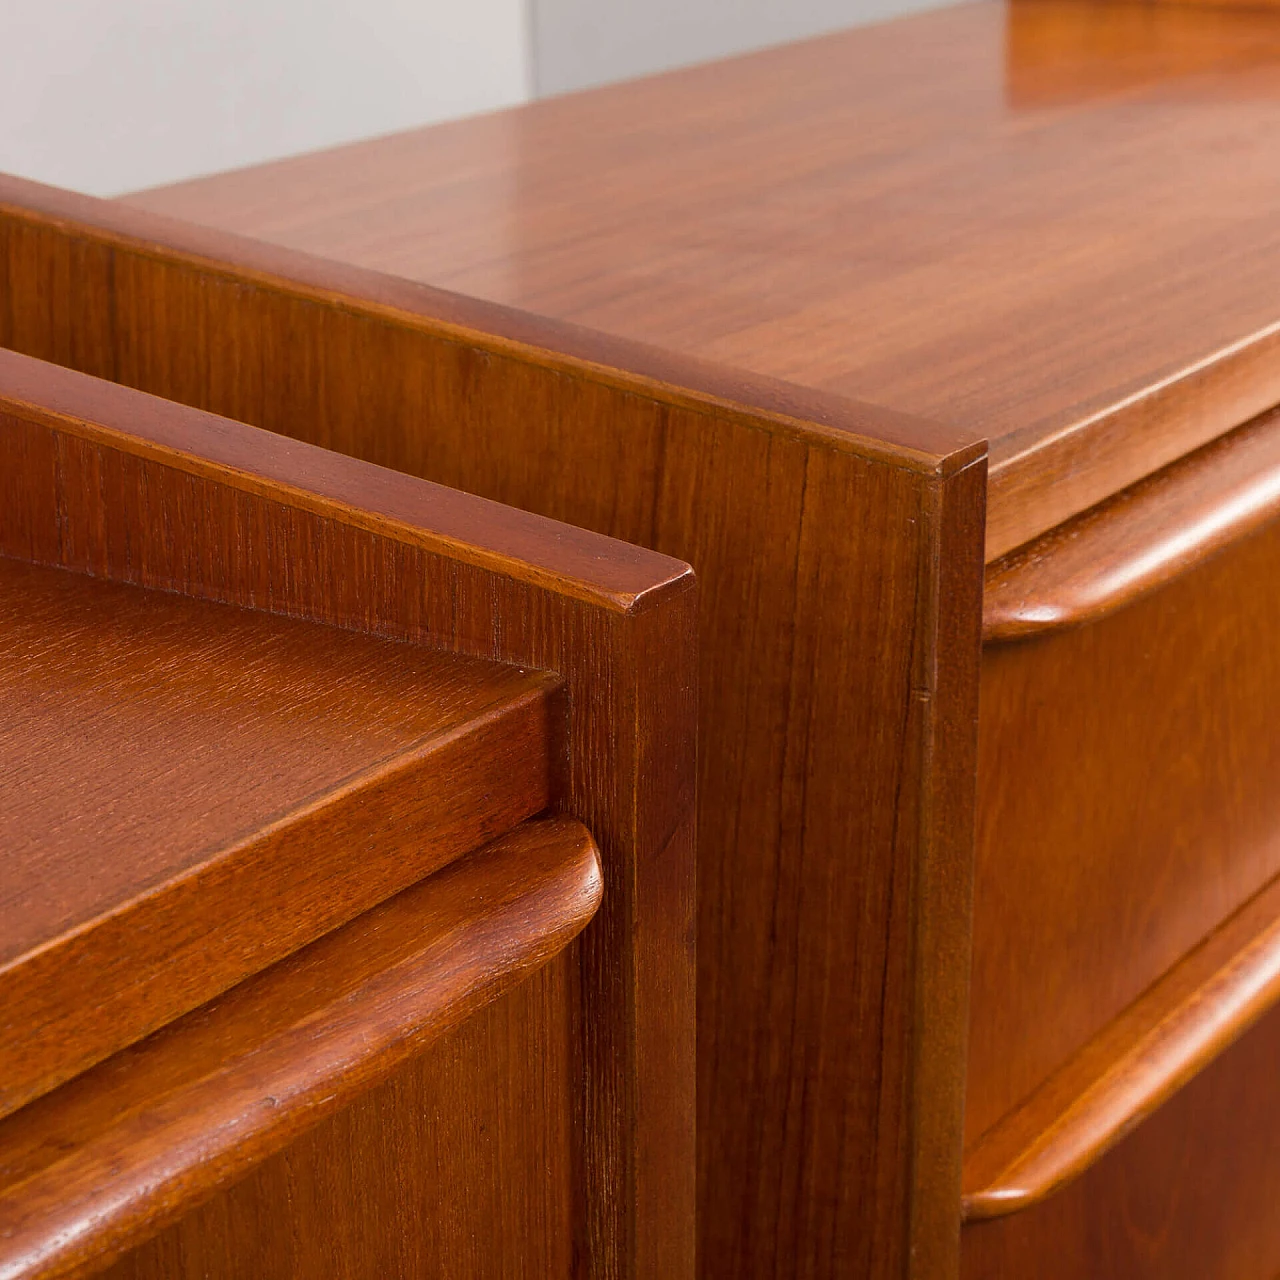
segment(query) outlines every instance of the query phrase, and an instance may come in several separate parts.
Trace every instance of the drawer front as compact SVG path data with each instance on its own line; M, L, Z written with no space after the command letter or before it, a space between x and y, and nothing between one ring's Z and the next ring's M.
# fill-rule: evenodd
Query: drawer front
M1280 1273L1280 1166L1280 1010L1275 1010L1075 1181L1040 1204L1010 1216L967 1224L962 1233L962 1280L1265 1280Z
M1280 870L1280 525L1270 523L1226 545L1210 558L1138 600L1087 625L985 649L982 668L973 970L966 1141L970 1145Z

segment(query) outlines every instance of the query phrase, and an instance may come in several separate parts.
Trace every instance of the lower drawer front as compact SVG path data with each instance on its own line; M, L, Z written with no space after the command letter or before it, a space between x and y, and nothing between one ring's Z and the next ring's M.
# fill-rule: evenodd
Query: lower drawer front
M1013 1215L965 1225L962 1238L962 1280L1269 1280L1280 1273L1280 1012L1271 1013L1074 1182L1040 1204Z
M970 1145L1115 1017L1198 942L1280 871L1280 525L1271 525L1238 541L1151 594L1092 624L1023 641L990 645L984 651L980 717L978 828L966 1144ZM1280 1072L1272 1084L1280 1102Z

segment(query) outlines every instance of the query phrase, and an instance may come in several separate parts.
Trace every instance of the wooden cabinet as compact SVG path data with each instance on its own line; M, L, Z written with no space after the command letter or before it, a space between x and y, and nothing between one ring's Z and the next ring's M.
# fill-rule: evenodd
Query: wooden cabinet
M693 910L694 586L686 565L3 350L0 354L0 1035L0 1274L28 1278L110 1272L117 1276L555 1275L687 1271L693 1249Z
M872 1274L954 1265L959 1202L985 465L983 444L962 432L636 346L423 287L13 180L0 187L0 342L29 353L323 446L676 554L699 573L698 1092L704 1258L734 1275L760 1267L850 1265ZM673 1176L644 1173L653 1213L637 1213L635 1233L662 1248ZM666 934L690 938L676 913L628 934L638 964ZM689 835L655 811L626 807L659 848ZM637 983L637 1013L661 1025L669 1009L665 983ZM685 1085L673 1054L643 1059L675 1088ZM635 763L676 782L676 760L660 753ZM661 1151L633 1153L642 1173Z
M1272 1080L1277 1021L1276 593L1280 378L1280 22L1267 10L985 0L761 54L105 202L11 180L0 185L0 342L40 358L677 557L699 575L697 1105L699 1273L706 1277L1269 1277L1279 1271L1280 1099ZM668 1007L665 988L639 975L678 928L661 912L612 936L635 969L637 1079L679 1080L676 1055L641 1047ZM636 1145L633 1274L656 1275L669 1187L643 1140ZM623 804L657 849L685 828ZM609 849L587 808L573 810L602 845L609 911Z

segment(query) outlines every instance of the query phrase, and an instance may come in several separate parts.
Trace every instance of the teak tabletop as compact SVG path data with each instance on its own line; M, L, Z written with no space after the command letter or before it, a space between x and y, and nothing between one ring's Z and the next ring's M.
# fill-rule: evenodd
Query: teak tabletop
M991 442L987 556L992 559L1280 399L1276 283L1279 266L1280 23L1273 12L982 1L746 57L134 195L131 204L498 302L720 364L962 427Z
M158 889L280 822L301 821L303 809L342 789L369 787L377 771L412 766L430 745L496 716L547 679L500 666L166 593L116 585L0 557L0 835L5 847L1 899L0 966L91 922L138 894Z
M22 1030L0 1039L0 1116L499 833L548 805L554 677L164 592L105 582L0 556L0 1026Z

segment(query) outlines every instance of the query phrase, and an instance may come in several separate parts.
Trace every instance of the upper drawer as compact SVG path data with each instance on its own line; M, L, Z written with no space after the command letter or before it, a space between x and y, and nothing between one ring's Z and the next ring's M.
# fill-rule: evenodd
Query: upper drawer
M1131 1098L1131 1112L1100 1101L1073 1123L1098 1127L1085 1143L1101 1147L1222 1041L1222 1027L1209 1034L1184 1006L1269 924L1235 925L1238 945L1192 981L1190 969L1153 996L1153 987L1280 872L1280 537L1280 414L1268 414L995 565L988 571L980 719L974 950L966 1142L970 1152L1039 1087L1068 1092L1112 1068L1103 1059L1130 1052L1116 1030L1124 1018L1133 1038L1147 1035L1158 1006L1166 1028L1184 1020L1185 1041ZM1249 995L1240 1025L1270 996L1270 987ZM1081 1106L1079 1097L1058 1097L1062 1109Z

